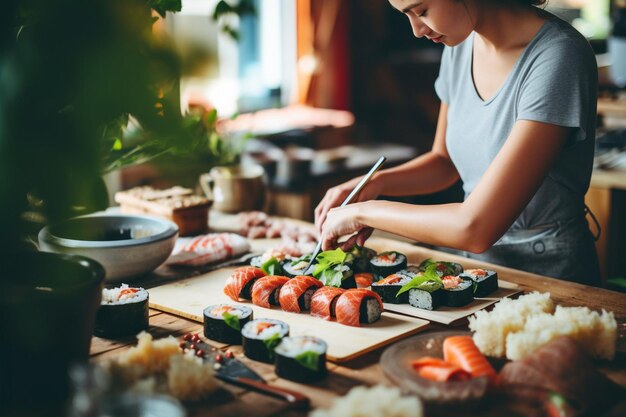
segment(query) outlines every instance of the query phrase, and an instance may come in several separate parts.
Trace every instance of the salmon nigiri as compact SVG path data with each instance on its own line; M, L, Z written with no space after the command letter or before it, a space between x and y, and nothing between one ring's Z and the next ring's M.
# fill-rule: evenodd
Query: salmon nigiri
M362 289L350 289L341 295L338 300L336 306L336 311L337 321L342 324L358 327L362 323L373 323L379 319L383 310L383 304L381 299L378 294L370 290Z
M338 297L345 292L345 289L339 288L337 287L325 286L316 291L311 300L311 315L313 316L322 318L326 320L330 320L336 316L335 310Z
M227 280L223 292L229 297L235 301L237 301L241 298L249 300L251 299L251 290L252 286L256 280L266 275L261 269L253 267L242 267L235 270Z
M289 278L282 276L267 276L259 279L255 282L252 288L252 302L256 305L263 307L268 308L272 305L279 306L279 296L281 288L285 283L289 281Z
M319 288L323 286L322 282L315 278L310 276L296 276L284 284L280 292L279 299L281 308L286 311L298 313L309 310L311 305L311 299L315 291Z
M472 377L476 377L485 376L489 378L489 384L494 385L496 378L496 373L494 369L483 354L479 350L475 344L471 336L452 336L444 339L443 348L444 360L449 363L460 367L471 374Z

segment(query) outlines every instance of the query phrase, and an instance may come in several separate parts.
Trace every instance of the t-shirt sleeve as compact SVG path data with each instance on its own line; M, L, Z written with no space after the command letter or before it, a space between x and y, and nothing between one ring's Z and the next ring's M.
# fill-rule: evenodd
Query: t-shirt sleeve
M589 124L595 125L595 111L597 88L597 67L594 56L590 49L589 45L582 42L569 40L559 42L547 48L535 57L535 61L531 67L521 87L518 102L517 120L532 120L567 127L577 128L572 137L574 142L587 139L587 132L593 132Z
M442 102L448 104L450 103L449 99L450 91L450 80L449 73L450 75L451 55L451 48L445 46L442 55L439 73L434 85L436 93Z

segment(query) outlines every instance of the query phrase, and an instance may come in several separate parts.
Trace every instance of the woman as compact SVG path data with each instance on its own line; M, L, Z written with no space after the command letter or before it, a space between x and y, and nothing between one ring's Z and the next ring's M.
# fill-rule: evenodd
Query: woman
M358 178L330 189L315 210L316 222L325 249L337 246L340 236L352 235L342 246L362 245L374 229L380 229L430 244L466 251L470 257L546 275L594 285L599 285L599 268L593 240L585 216L584 196L589 185L594 151L597 85L597 69L594 55L587 41L567 23L536 7L546 0L390 0L391 6L408 16L415 37L424 37L445 44L440 73L434 87L442 102L433 147L431 151L401 166L379 172L360 194L357 202L342 208L336 208L356 184ZM424 206L375 200L379 195L396 196L425 194L444 190L460 179L464 182L465 200L461 203Z

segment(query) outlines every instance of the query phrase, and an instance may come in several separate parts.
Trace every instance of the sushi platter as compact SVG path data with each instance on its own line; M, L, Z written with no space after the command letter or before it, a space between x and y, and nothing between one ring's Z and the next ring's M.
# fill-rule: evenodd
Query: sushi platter
M384 303L385 311L389 311L448 325L463 319L495 303L505 297L508 297L522 292L521 288L516 284L507 281L499 280L498 282L499 288L487 297L481 298L475 298L470 304L459 307L451 307L443 306L435 310L418 309L408 304L400 304Z
M417 333L426 328L429 322L419 318L387 312L383 312L381 318L374 323L360 327L345 326L338 323L317 318L305 313L300 314L283 311L278 308L265 308L246 302L234 303L223 291L226 282L236 268L224 268L204 274L150 289L150 307L194 320L203 323L203 309L210 305L224 303L244 305L253 309L255 318L265 318L283 321L290 326L290 335L295 336L303 335L317 337L327 342L328 346L327 357L329 361L344 362L408 336Z

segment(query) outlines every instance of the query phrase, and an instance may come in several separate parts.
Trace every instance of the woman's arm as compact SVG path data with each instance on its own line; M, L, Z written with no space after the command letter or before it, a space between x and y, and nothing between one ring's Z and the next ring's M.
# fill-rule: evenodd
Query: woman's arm
M375 199L380 195L398 196L427 194L441 191L451 186L459 179L459 175L448 154L445 142L447 118L447 104L441 103L435 137L432 150L402 165L381 171L375 175L354 202L360 202ZM340 205L347 196L361 179L359 177L330 189L315 209L315 222L317 227L320 231L329 210Z
M419 241L478 253L486 250L502 236L523 210L541 185L571 132L570 128L532 121L521 120L516 122L508 138L474 190L464 203L423 206L383 201L369 201L331 210L322 230L323 247L327 249L336 246L338 237L352 234L363 229L373 228L383 230ZM358 238L354 235L343 246L347 247L357 240L362 244L363 235Z

